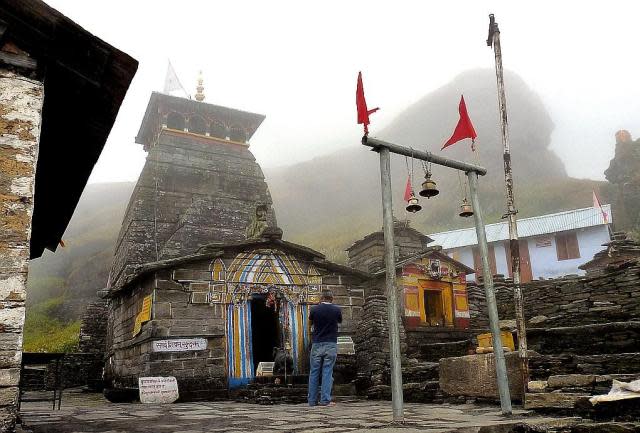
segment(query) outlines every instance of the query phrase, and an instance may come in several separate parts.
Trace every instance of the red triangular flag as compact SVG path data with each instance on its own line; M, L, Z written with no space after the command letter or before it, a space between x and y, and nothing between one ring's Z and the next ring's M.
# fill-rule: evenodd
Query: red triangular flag
M410 177L408 177L405 189L404 196L404 200L408 202L412 195L413 191L412 189Z
M357 124L364 124L364 134L367 135L368 133L368 125L370 124L369 115L373 113L380 108L375 108L371 110L368 110L363 88L362 77L361 71L359 72L357 80L356 98L357 114Z
M459 105L459 113L460 117L452 136L443 146L441 150L463 139L468 138L472 138L472 150L474 150L474 142L477 135L468 114L463 95L461 98Z
M592 190L593 196L593 207L598 209L601 211L604 221L605 224L608 224L608 216L606 212L604 210L594 190Z

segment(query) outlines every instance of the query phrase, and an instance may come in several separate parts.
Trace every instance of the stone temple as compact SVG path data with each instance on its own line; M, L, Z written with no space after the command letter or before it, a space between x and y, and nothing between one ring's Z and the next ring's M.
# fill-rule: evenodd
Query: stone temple
M154 92L151 97L136 139L148 153L147 160L131 197L117 242L115 256L108 283L109 287L118 285L129 267L191 253L205 243L237 241L245 239L245 231L258 206L263 207L267 225L276 226L276 220L269 191L261 169L249 149L249 141L264 119L262 115Z
M315 250L283 240L262 171L249 150L248 142L265 116L204 103L201 97L193 100L153 92L136 140L149 152L146 163L132 195L117 244L107 289L103 293L108 303L104 376L107 396L113 400L126 399L136 394L139 377L175 376L183 399L227 398L237 391L260 382L258 366L274 361L274 348L285 350L292 362L286 377L301 385L299 394L304 398L310 341L309 308L318 301L322 289L330 289L344 316L339 333L343 343L336 369L336 386L345 385L347 394L354 394L357 375L384 375L384 352L375 356L380 362L357 361L374 352L371 345L385 346L384 330L373 325L386 313L373 307L379 301L384 279L381 232L372 233L349 249L349 267L333 263ZM405 224L396 223L398 264L397 275L407 336L413 335L416 328L433 327L437 335L463 331L470 326L465 274L473 271L427 244L432 240ZM366 296L373 293L373 299L367 308Z

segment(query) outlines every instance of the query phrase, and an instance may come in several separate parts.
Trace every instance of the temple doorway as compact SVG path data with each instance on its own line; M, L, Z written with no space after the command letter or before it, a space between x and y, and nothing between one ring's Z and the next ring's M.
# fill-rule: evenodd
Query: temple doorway
M280 346L280 325L276 306L268 306L266 300L266 296L260 295L253 295L251 303L251 329L253 360L254 375L260 362L269 362L273 361L273 349Z
M430 326L445 326L445 318L443 304L442 291L438 290L424 290L424 302L426 319Z

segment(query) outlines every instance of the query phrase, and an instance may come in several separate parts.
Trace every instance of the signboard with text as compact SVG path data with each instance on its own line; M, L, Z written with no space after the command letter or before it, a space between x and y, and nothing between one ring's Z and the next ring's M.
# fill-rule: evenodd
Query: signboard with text
M156 340L152 342L152 352L177 352L196 351L207 350L207 340L204 338L189 338L187 339L178 339Z
M174 403L179 397L177 379L172 376L167 377L139 377L139 394L141 403Z

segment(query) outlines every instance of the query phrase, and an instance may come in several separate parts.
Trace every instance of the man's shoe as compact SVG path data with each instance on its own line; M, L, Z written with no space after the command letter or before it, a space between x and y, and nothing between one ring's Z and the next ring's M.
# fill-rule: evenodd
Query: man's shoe
M332 401L331 401L327 403L321 403L318 405L322 406L326 406L331 407L336 406L336 403Z

